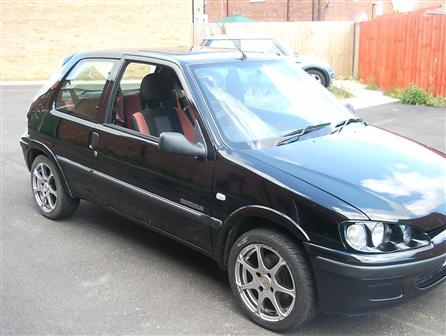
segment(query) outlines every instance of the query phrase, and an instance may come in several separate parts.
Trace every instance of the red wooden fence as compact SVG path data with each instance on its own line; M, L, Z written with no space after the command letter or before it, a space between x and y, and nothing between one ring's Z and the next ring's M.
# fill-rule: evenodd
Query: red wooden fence
M407 14L394 14L381 17L371 21L361 23L360 30L359 63L359 77L366 82L373 81L383 89L400 88L405 88L412 83L426 90L437 96L446 96L446 15L425 15L423 10Z

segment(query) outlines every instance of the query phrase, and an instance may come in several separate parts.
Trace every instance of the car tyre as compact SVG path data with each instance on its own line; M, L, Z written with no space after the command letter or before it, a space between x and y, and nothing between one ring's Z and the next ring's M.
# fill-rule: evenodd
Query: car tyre
M59 171L53 162L47 157L43 155L38 155L34 160L31 167L31 186L34 198L42 215L53 220L65 218L73 214L77 209L79 205L79 199L70 197L62 181Z
M328 85L326 78L322 71L315 69L309 69L305 71L318 82L325 87L329 86Z
M228 261L228 271L231 288L239 304L250 319L262 327L275 331L283 331L299 327L313 318L317 312L315 291L313 278L306 258L300 247L292 240L282 233L266 228L258 228L249 231L240 236L232 246Z

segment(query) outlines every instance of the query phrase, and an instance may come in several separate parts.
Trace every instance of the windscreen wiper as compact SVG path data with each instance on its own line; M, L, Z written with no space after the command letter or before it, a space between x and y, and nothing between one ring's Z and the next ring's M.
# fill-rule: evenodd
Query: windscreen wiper
M353 123L363 123L364 125L368 125L360 118L350 118L336 124L333 129L332 133L339 132L346 126Z
M304 128L292 131L282 136L281 135L281 140L279 140L276 144L276 146L278 146L289 143L297 141L299 137L305 134L321 129L330 125L332 124L330 123L323 123L315 125L310 125Z

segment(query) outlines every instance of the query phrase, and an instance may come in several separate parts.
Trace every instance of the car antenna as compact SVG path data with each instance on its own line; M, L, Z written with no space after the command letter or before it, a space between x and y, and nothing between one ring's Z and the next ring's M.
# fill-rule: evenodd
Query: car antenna
M237 43L233 42L235 41L231 39L234 45L241 54L243 56L239 59L242 60L246 60L247 58L246 54L245 54L241 48L241 46L237 45ZM220 30L224 35L227 35L224 30L222 26L217 22L216 23Z

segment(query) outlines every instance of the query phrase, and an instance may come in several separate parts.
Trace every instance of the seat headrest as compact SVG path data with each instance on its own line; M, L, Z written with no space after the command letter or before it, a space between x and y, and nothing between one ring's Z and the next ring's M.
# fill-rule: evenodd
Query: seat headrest
M172 88L168 79L164 76L162 76L156 73L152 73L145 76L141 82L140 91L140 96L143 101L147 102L160 101L164 101L169 99L171 92Z

